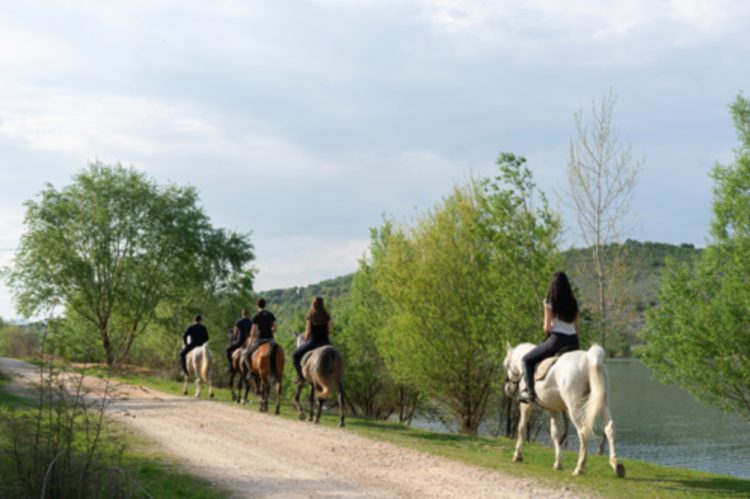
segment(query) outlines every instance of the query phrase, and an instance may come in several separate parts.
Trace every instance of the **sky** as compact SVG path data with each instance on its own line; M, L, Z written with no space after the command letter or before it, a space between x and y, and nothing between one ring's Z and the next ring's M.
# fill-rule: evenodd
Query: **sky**
M736 137L727 108L740 92L750 93L750 3L741 0L531 1L432 0L202 1L131 0L127 2L3 0L0 13L0 265L10 265L23 230L24 201L34 198L48 183L61 189L92 160L131 165L158 182L195 186L214 225L249 233L256 250L256 290L305 285L353 271L368 245L369 228L380 225L384 213L404 222L436 205L454 185L474 176L494 176L497 153L507 151L527 157L536 182L564 214L566 246L580 244L573 214L563 207L566 167L576 111L587 113L593 101L612 91L618 96L613 119L621 140L645 161L633 198L633 239L705 246L711 214L711 168L716 162L731 163ZM0 283L0 317L17 317L8 288Z

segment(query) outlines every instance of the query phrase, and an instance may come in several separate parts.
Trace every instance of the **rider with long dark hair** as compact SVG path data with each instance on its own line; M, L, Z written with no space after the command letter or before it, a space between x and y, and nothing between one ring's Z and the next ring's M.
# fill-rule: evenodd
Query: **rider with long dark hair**
M313 300L310 308L306 316L306 327L304 339L306 342L296 349L293 354L293 361L297 374L297 383L302 382L303 378L301 367L301 362L304 355L308 352L318 347L330 344L329 340L329 336L331 332L331 318L324 305L324 301L322 297L316 296Z
M567 276L564 272L555 272L549 284L546 298L544 302L544 330L546 337L545 341L537 346L523 357L524 374L526 385L520 396L520 401L524 403L531 403L536 401L536 395L534 385L534 370L537 364L546 358L562 353L579 349L579 309Z

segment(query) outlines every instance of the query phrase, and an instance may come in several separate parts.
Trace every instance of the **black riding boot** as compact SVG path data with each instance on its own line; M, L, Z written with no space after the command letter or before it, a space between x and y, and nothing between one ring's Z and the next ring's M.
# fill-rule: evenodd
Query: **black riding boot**
M535 391L533 376L533 369L529 370L524 362L524 376L526 383L526 385L520 394L519 401L521 403L532 403L536 402L537 397Z

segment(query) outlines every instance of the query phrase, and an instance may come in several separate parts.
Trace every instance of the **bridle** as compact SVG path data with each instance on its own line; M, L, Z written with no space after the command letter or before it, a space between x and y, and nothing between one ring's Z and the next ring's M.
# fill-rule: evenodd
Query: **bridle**
M516 393L518 390L521 379L521 375L519 374L517 378L518 379L514 379L506 373L506 376L504 382L504 386L510 385L514 385L514 387L512 393Z

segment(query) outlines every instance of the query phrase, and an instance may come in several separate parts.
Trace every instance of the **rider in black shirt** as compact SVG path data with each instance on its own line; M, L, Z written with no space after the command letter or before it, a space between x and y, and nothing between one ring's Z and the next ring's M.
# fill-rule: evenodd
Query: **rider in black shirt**
M252 355L259 346L273 340L273 336L276 329L276 320L274 315L265 309L266 303L263 298L258 298L257 303L258 312L252 319L252 327L250 333L250 337L254 340L248 351L248 357L252 358Z
M183 334L182 337L184 347L180 353L181 366L184 373L188 374L186 362L186 355L193 349L202 345L208 341L208 332L206 328L202 323L202 319L201 315L196 315L194 319L194 323L189 326Z
M232 372L232 362L231 360L233 352L244 345L249 335L252 325L252 321L248 317L249 312L247 308L243 308L241 312L242 317L235 322L231 341L226 350L227 359L228 363L227 372Z

